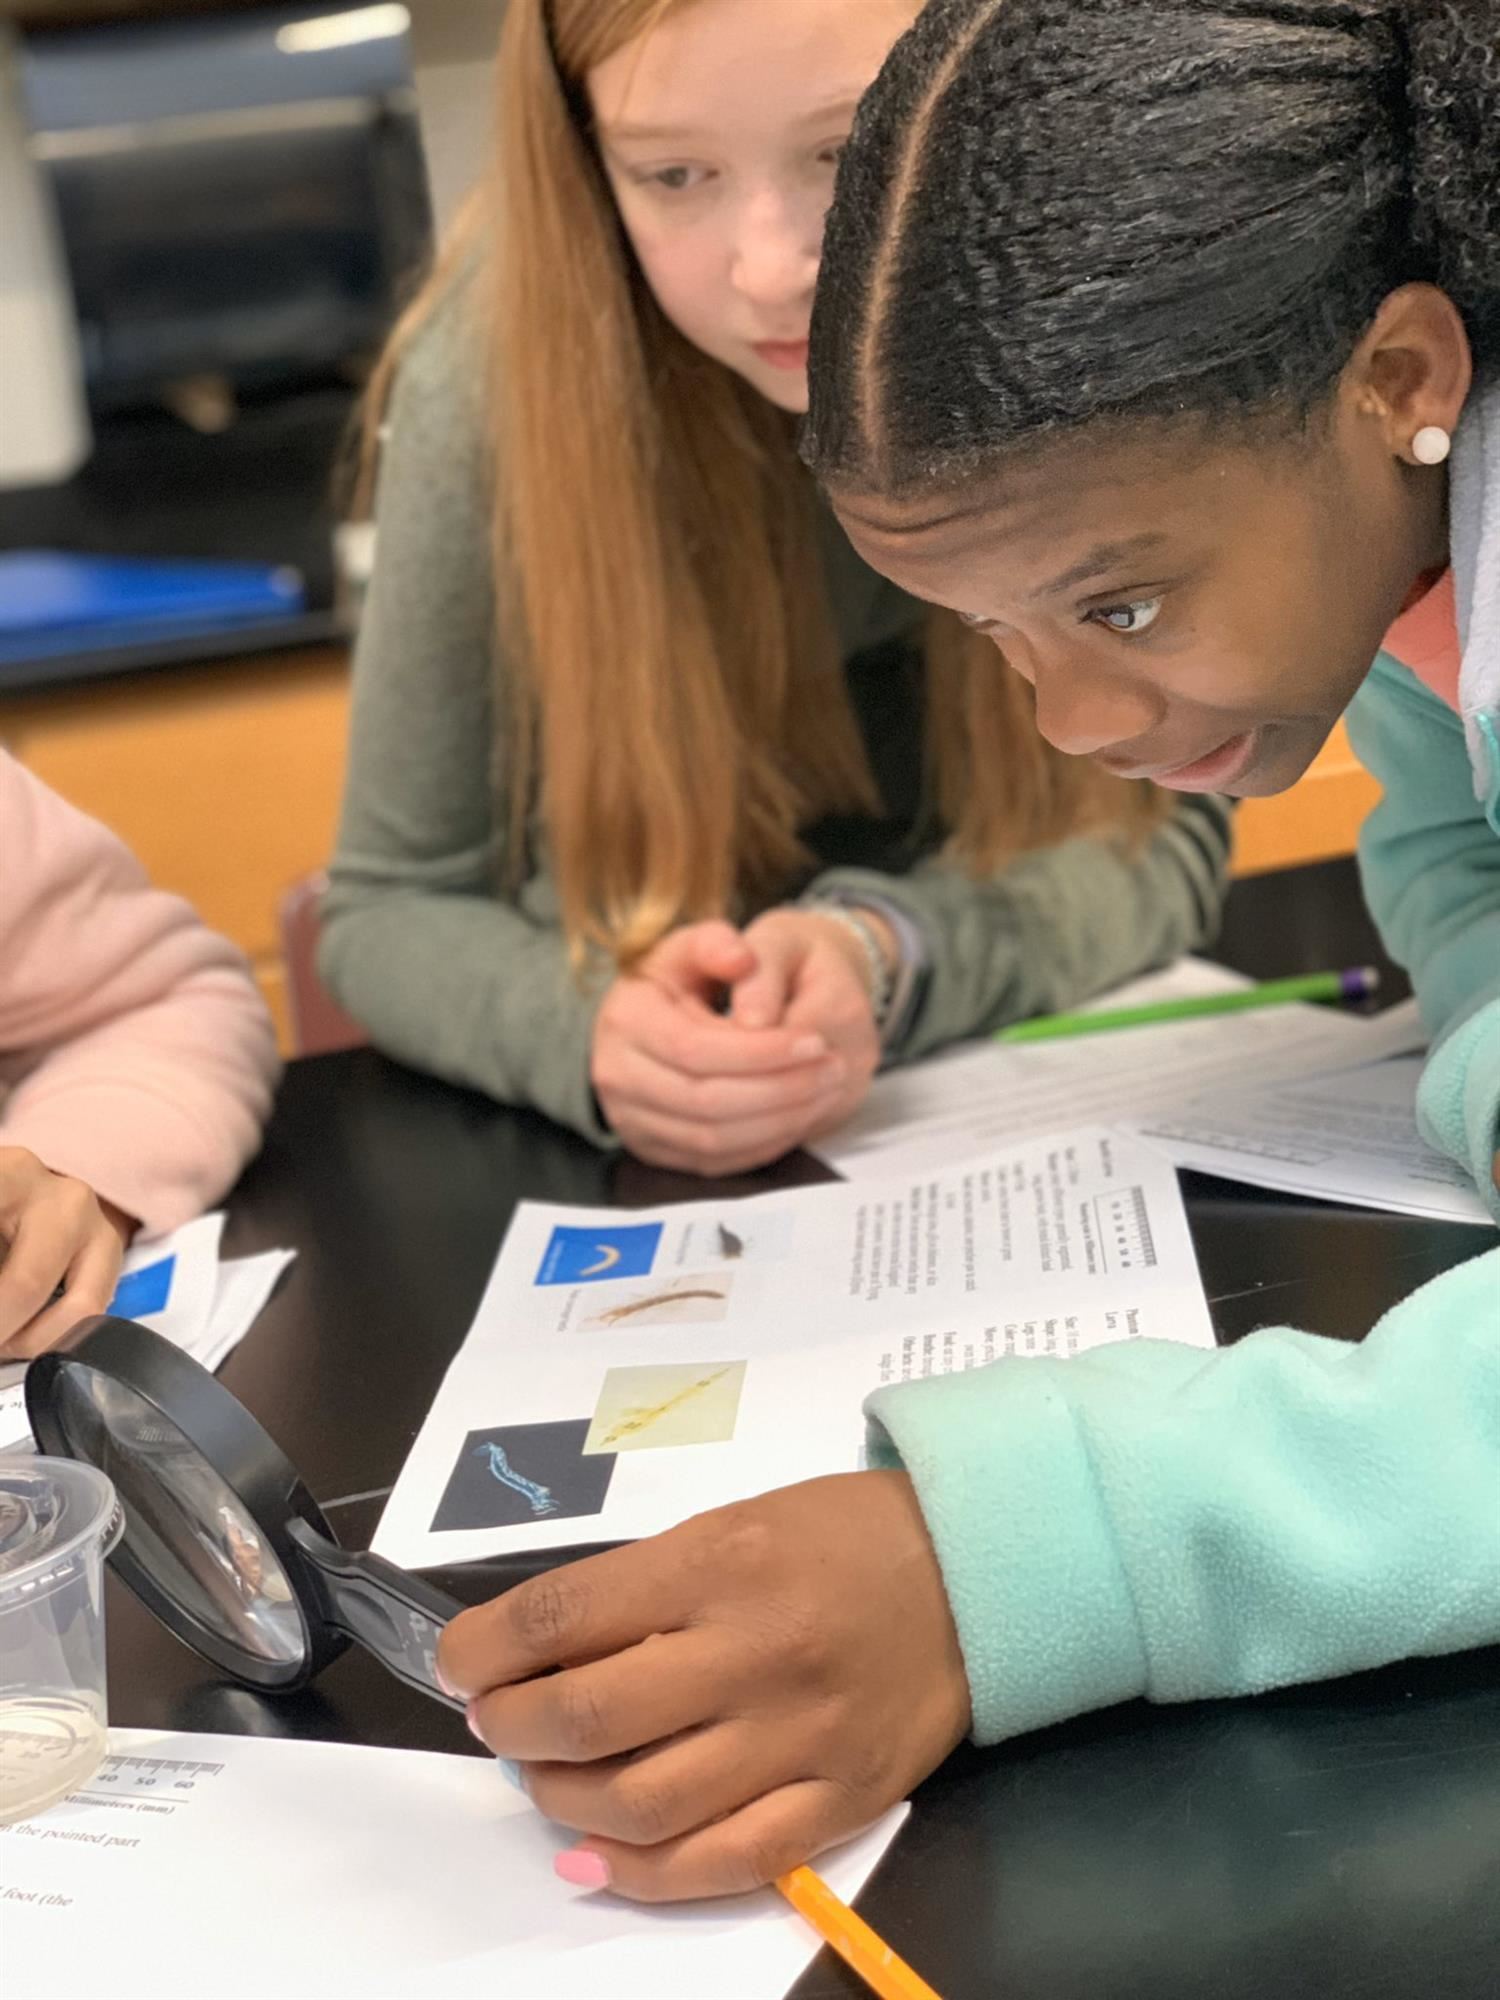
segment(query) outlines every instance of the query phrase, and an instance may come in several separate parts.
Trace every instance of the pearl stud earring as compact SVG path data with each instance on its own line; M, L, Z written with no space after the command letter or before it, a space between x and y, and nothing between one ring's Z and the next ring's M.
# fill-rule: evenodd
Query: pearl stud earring
M1420 429L1412 439L1411 450L1414 457L1419 464L1426 466L1436 466L1445 462L1451 453L1452 440L1449 432L1438 425L1429 425Z

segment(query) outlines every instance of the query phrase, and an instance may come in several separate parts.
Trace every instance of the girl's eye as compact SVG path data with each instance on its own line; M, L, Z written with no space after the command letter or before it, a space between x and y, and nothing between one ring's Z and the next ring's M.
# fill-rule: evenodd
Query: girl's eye
M1098 608L1089 614L1091 620L1112 631L1131 636L1142 633L1155 623L1163 607L1164 600L1160 597L1132 601L1128 604Z
M670 193L688 192L701 184L702 170L686 166L673 166L649 173L644 178L647 184L657 186Z

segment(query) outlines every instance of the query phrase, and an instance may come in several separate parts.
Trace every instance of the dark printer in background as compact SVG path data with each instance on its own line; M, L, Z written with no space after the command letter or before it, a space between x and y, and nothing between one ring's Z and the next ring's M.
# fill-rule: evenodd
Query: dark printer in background
M368 367L428 252L431 227L402 5L275 9L32 35L21 70L34 161L52 201L75 309L94 452L66 483L0 492L0 595L5 604L0 686L16 687L317 636L336 629L333 540L336 478ZM111 562L81 571L77 607L94 620L58 637L56 566L29 652L23 591L40 572L3 558L21 552L127 559L121 622L110 621ZM192 565L218 564L198 592ZM137 614L149 597L155 617L144 629Z

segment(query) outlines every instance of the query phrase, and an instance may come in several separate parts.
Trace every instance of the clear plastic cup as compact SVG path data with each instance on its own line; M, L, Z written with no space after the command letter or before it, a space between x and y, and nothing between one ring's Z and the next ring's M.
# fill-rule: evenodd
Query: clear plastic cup
M103 1473L84 1463L44 1457L0 1456L0 1826L33 1816L85 1783L99 1765L107 1745L106 1663L104 1621L104 1563L124 1525L113 1485Z

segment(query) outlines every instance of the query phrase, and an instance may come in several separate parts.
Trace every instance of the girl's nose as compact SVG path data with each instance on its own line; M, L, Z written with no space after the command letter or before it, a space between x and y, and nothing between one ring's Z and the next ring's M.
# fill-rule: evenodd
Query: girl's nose
M1163 719L1166 703L1154 689L1118 675L1073 665L1035 666L1029 675L1036 690L1036 723L1048 741L1066 754L1085 757L1132 743L1148 735Z
M816 281L821 243L821 228L814 230L795 206L769 190L748 202L740 215L730 274L735 287L751 304L768 313L809 306Z

